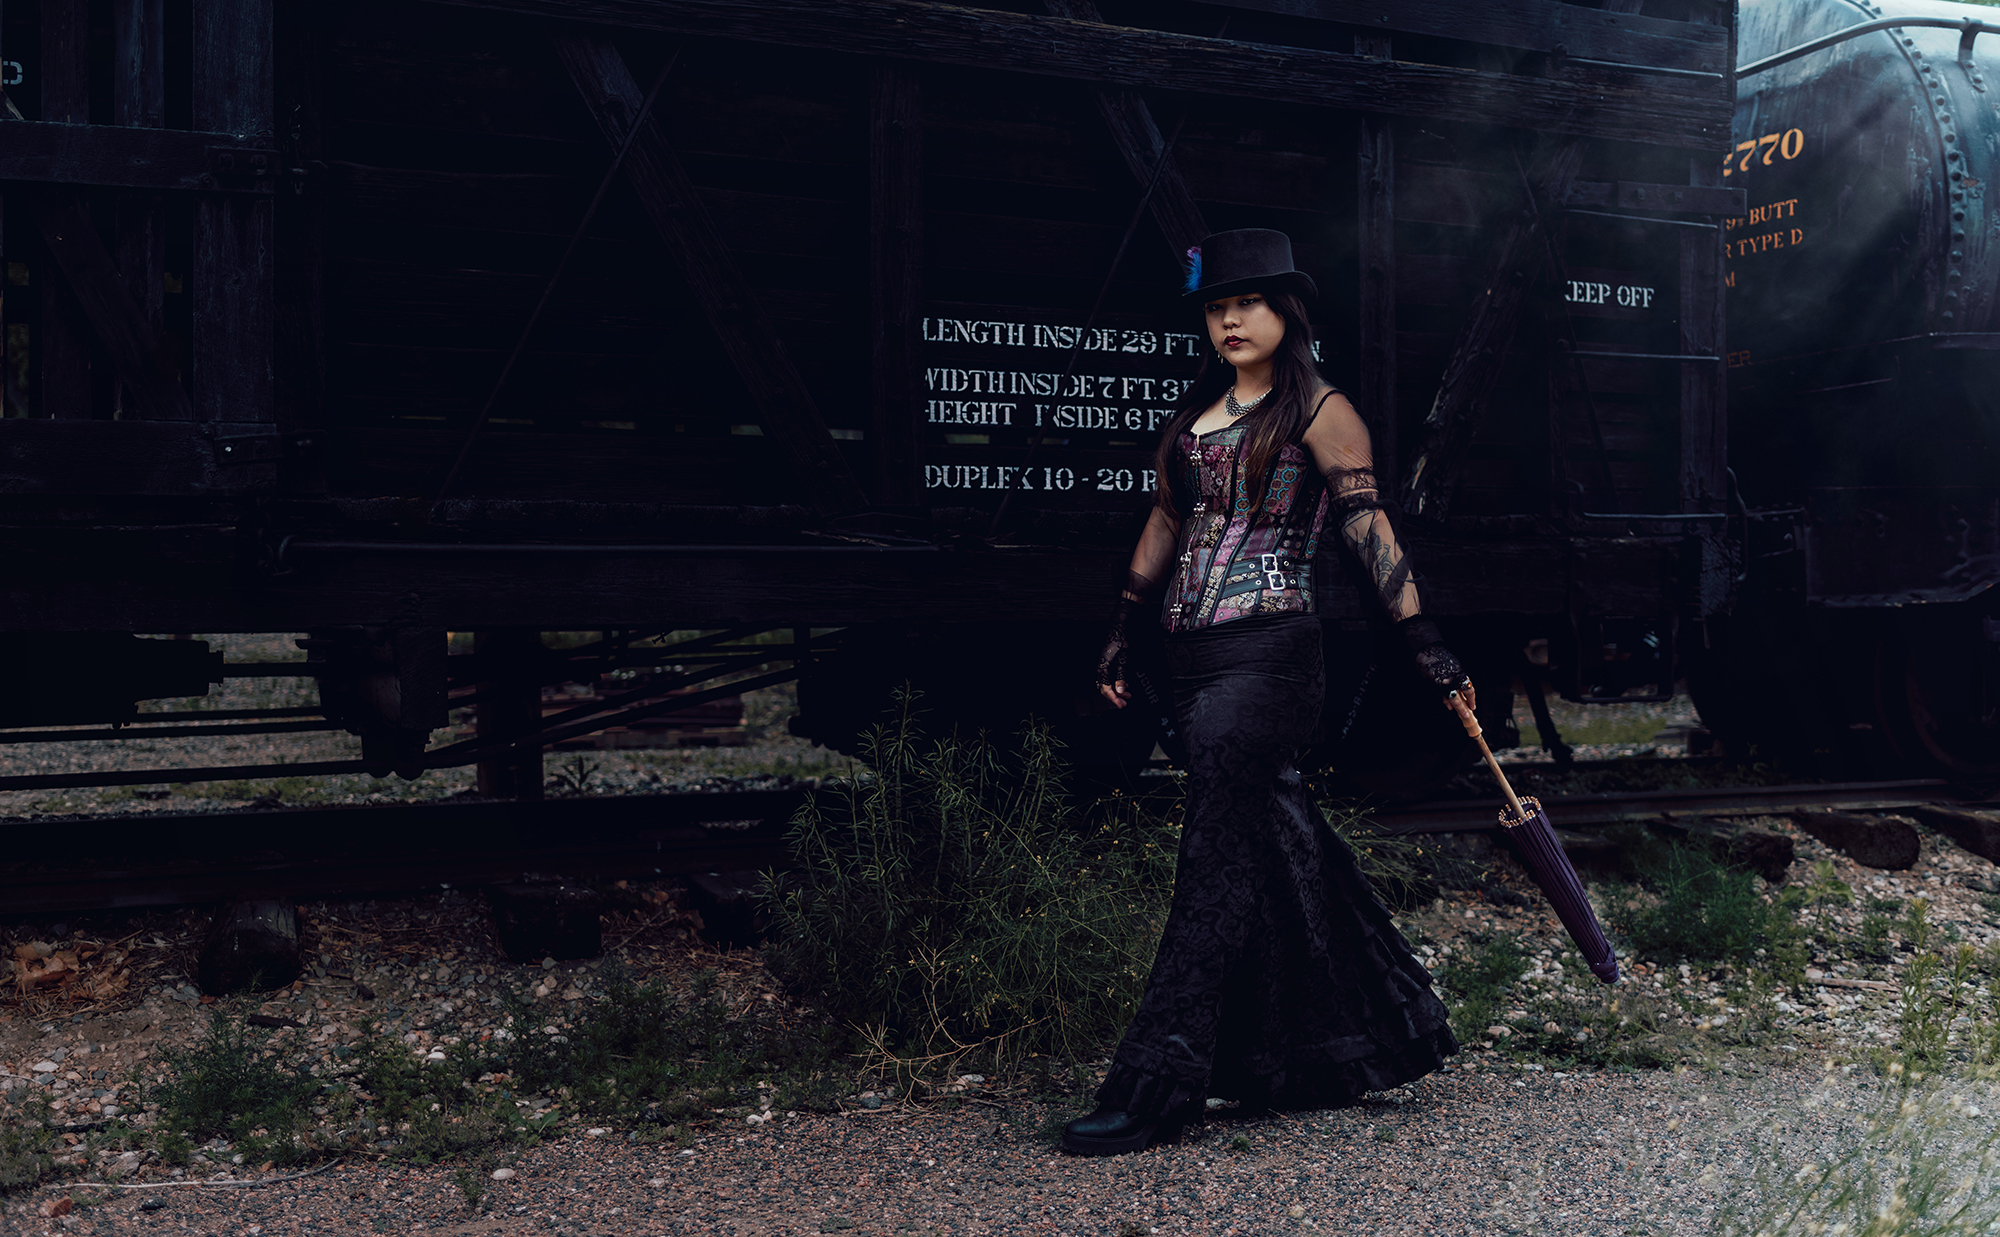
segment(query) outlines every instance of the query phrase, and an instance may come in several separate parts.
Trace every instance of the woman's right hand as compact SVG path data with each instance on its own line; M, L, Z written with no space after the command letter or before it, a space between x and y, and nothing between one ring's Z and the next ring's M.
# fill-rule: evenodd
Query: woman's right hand
M1126 681L1126 669L1131 640L1129 629L1135 617L1145 606L1156 585L1152 579L1135 570L1130 572L1114 609L1111 625L1097 667L1096 683L1104 697L1116 708L1125 708L1131 698Z
M1121 606L1121 614L1114 624L1098 663L1097 682L1100 693L1116 708L1124 708L1131 698L1124 675L1128 643L1125 633L1125 624Z

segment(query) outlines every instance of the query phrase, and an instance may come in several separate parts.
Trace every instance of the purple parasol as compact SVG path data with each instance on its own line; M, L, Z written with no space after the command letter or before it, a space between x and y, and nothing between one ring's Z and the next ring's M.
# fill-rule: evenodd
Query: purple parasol
M1506 798L1509 810L1501 812L1499 822L1517 846L1525 867L1551 903L1594 975L1607 984L1617 982L1619 972L1615 956L1598 922L1581 883L1540 803L1532 797L1518 798L1484 740L1482 730L1470 707L1453 691L1448 701L1480 750Z

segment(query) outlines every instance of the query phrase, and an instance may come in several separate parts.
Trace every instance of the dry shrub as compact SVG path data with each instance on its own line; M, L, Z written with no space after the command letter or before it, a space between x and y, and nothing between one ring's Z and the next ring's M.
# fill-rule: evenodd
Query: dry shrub
M1033 1053L1072 1058L1096 1052L1137 1006L1171 894L1178 829L1123 797L1080 807L1065 794L1060 747L1041 726L1030 725L1014 750L1005 753L984 738L928 738L917 721L915 694L899 692L893 717L864 739L869 773L803 806L790 836L803 871L782 885L773 877L768 961L785 981L815 994L832 1015L860 1029L878 1052L935 1063L989 1055L999 1063Z

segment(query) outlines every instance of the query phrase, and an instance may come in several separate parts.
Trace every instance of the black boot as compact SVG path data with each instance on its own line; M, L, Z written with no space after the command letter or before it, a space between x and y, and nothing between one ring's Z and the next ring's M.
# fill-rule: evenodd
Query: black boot
M1073 1120L1065 1126L1061 1141L1064 1150L1079 1155L1110 1155L1139 1151L1156 1142L1166 1141L1179 1132L1180 1123L1157 1119L1141 1119L1121 1110L1101 1108L1090 1115Z

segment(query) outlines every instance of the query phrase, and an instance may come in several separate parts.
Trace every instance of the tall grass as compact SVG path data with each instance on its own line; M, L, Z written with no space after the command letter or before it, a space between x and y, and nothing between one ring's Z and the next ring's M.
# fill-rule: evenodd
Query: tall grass
M802 871L781 884L774 877L767 959L781 978L817 995L830 1016L863 1030L878 1049L905 1059L954 1061L976 1052L1003 1062L1031 1054L1074 1058L1095 1052L1137 1005L1171 893L1178 831L1122 797L1080 806L1065 791L1060 747L1043 726L1031 725L1008 752L984 738L928 737L919 722L916 694L899 691L891 718L863 738L868 773L799 811L790 836Z
M1710 1231L1718 1237L1788 1237L1792 1234L1837 1234L1843 1237L1942 1237L2000 1231L2000 1180L1995 1174L2000 1129L1981 1110L1995 1101L1990 1093L1967 1093L1897 1065L1880 1103L1846 1128L1813 1130L1809 1113L1759 1123L1757 1152L1715 1214ZM1828 1095L1807 1100L1806 1110L1821 1106Z

